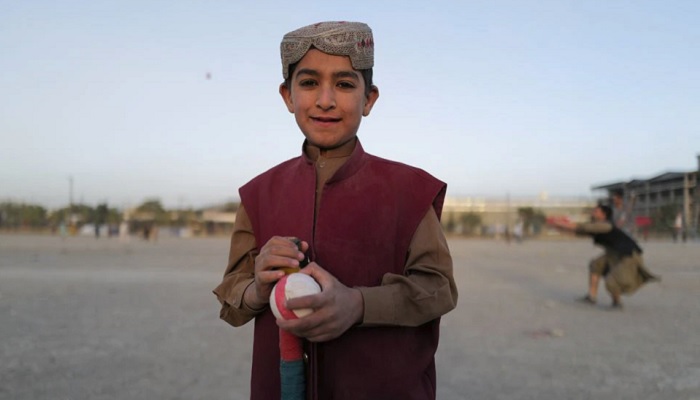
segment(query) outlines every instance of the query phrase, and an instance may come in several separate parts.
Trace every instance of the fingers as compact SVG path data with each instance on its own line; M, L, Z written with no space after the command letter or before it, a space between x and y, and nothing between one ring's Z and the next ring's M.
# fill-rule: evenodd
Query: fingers
M300 272L311 276L316 280L324 291L328 288L330 289L337 281L335 277L315 262L310 262L307 266L303 268Z
M273 284L284 276L286 274L282 271L278 270L272 270L270 271L262 271L256 274L256 279L259 284L264 285Z
M345 319L339 317L326 309L321 309L303 318L292 320L284 320L278 319L277 324L280 328L290 332L299 337L303 337L312 342L318 342L330 340L340 336L351 326Z
M299 260L303 259L304 255L296 246L289 237L274 236L261 248L259 253L255 260L255 299L257 303L264 304L268 303L270 294L275 283L285 275L285 271L296 272L299 267ZM308 242L305 247L308 248Z
M256 258L255 267L257 272L277 268L299 268L299 260L303 260L304 255L291 240L291 238L276 236L270 239L261 249L259 254ZM302 250L305 246L308 250L308 243L302 241Z
M309 249L310 245L306 241L300 240L301 246L301 251L305 253Z
M312 295L304 296L286 300L286 308L291 309L289 310L308 308L315 309L319 309L326 305L328 301L328 293L321 293Z
M310 308L314 310L309 316L294 320L277 320L279 327L289 331L298 336L306 338L311 341L328 341L341 335L356 323L361 321L364 310L362 295L357 289L348 288L316 264L307 271L308 267L301 271L326 281L322 292L318 294L287 300L286 305L288 309Z
M291 320L284 320L278 319L277 324L282 329L290 332L296 336L303 337L312 342L317 342L330 340L339 336L346 331L337 319L332 318L323 310L318 310L308 316L299 319Z
M311 308L316 310L331 306L338 296L337 288L345 288L334 276L314 262L300 270L301 273L311 276L321 287L322 292L318 294L299 297L287 300L286 305L288 309Z

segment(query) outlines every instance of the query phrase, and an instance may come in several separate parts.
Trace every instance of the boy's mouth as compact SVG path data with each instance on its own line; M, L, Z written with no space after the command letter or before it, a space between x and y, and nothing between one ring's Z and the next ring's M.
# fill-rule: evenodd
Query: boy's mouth
M311 119L318 122L327 123L339 122L341 120L340 118L324 117L311 117Z

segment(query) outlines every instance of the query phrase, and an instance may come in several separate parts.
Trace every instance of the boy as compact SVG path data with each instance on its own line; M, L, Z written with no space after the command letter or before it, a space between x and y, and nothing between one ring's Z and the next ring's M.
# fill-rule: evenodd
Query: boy
M622 230L629 235L632 236L634 224L634 220L632 216L632 208L635 199L634 196L630 196L630 201L626 202L624 199L624 192L618 189L613 192L611 201L612 211L612 220L616 227Z
M551 220L550 224L557 228L578 234L591 236L595 244L602 246L606 250L604 254L591 261L589 268L589 290L587 295L579 300L585 303L596 304L598 285L601 276L605 277L605 285L612 298L612 309L622 309L621 294L630 295L646 283L660 279L652 274L644 267L642 256L642 250L635 241L613 223L613 211L609 206L599 205L592 211L592 223L577 224L566 221Z
M436 385L434 355L438 345L440 316L456 307L457 292L452 273L452 261L439 220L447 185L419 169L365 153L356 135L362 118L368 116L380 93L372 83L374 44L371 28L361 23L324 21L289 33L282 39L281 52L284 80L278 91L305 137L301 156L282 163L253 179L239 190L241 201L232 237L228 266L222 282L214 291L222 305L221 318L237 327L255 318L251 399L279 399L279 365L278 330L284 329L304 339L308 398L319 399L435 399ZM306 252L312 262L301 271L317 279L323 290L320 294L287 301L287 309L312 308L315 312L298 320L276 320L268 308L269 294L276 281L284 275L279 268L298 267ZM294 237L302 239L301 253L292 241Z

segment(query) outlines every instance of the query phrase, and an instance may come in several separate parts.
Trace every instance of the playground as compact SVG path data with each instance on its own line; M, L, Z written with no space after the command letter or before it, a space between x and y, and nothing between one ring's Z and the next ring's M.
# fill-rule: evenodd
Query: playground
M234 329L218 318L219 305L211 290L219 283L228 256L228 238L191 239L162 237L157 241L39 235L0 235L0 399L24 400L247 399L252 347L252 324ZM449 239L459 291L458 308L442 318L440 347L437 354L438 400L558 399L655 399L700 400L700 242L641 241L647 266L662 277L662 282L648 285L625 301L624 311L609 311L609 299L603 288L597 306L587 306L573 301L586 292L588 261L600 252L588 239L527 240L522 243L456 238Z

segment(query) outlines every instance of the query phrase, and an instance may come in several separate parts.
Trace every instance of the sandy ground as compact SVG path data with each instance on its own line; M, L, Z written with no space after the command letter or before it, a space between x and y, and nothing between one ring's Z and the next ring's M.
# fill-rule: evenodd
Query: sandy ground
M134 239L128 242L106 239L0 235L0 399L72 400L89 399L247 399L252 339L252 326L235 329L218 319L219 306L211 291L219 283L228 251L228 239L162 239L156 244ZM442 318L442 336L438 356L438 399L649 399L700 400L700 242L681 244L662 242L643 243L648 268L664 277L662 282L649 285L625 300L625 311L608 311L609 299L602 289L599 306L586 306L572 301L586 291L586 262L599 252L587 241L530 241L521 245L490 241L450 239L460 296L458 308Z

